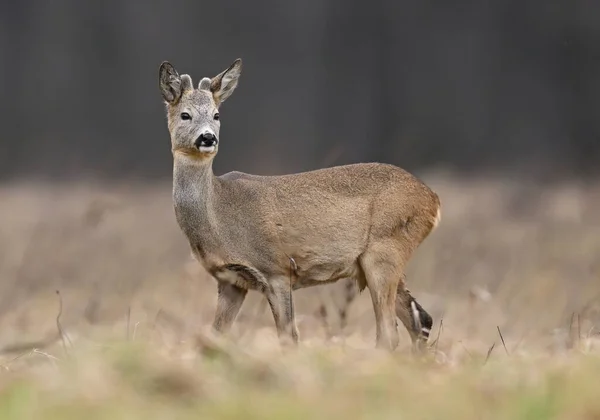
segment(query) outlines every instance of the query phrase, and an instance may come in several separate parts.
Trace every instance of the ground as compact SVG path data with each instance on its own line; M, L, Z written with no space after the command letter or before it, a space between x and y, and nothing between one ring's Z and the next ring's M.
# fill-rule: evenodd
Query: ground
M220 340L208 333L216 301L216 283L194 262L173 215L170 184L13 183L0 186L0 369L0 419L143 418L272 418L541 419L600 419L597 379L600 369L600 186L571 182L542 186L521 179L457 178L446 173L419 174L440 194L443 210L441 225L420 247L407 269L409 290L435 318L429 352L420 358L411 354L408 333L400 326L401 344L393 354L374 350L375 325L368 291L358 296L349 309L348 326L341 332L336 309L343 301L340 284L295 292L297 317L302 342L297 350L280 349L269 309L258 294L250 294L229 338ZM328 309L325 319L319 314L322 302Z

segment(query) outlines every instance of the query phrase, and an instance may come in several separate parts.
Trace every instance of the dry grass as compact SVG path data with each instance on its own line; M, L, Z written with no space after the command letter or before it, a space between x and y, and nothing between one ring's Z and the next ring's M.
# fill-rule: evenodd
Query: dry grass
M0 187L0 361L0 418L187 418L330 418L591 419L600 418L600 402L595 396L600 356L600 186L574 184L545 187L498 180L458 180L433 173L425 178L441 195L444 211L441 226L421 247L408 268L409 288L437 322L431 337L441 336L428 357L416 359L410 355L407 333L401 328L402 344L393 355L374 351L374 322L370 300L365 292L351 306L347 330L339 331L334 311L328 311L328 333L317 313L321 301L335 307L339 285L298 291L295 296L302 343L298 351L279 349L271 316L260 295L250 294L229 341L216 341L205 333L214 311L216 285L192 260L187 246L174 221L170 185L6 185ZM65 336L56 333L60 299L64 307L59 322Z

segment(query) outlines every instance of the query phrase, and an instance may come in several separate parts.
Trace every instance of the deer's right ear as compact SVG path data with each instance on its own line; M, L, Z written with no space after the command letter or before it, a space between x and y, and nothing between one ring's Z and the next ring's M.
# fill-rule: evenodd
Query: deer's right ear
M178 102L182 93L182 85L180 76L175 69L169 62L165 61L160 65L159 72L159 86L162 96L166 102L172 105Z

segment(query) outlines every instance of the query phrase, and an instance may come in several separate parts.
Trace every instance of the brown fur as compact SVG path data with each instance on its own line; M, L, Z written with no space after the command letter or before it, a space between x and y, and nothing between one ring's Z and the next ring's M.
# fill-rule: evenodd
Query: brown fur
M438 196L417 178L400 168L388 164L368 163L340 166L301 173L277 176L262 176L233 172L220 176L213 175L212 162L219 148L199 150L198 141L202 133L209 132L218 138L219 124L214 115L236 87L241 70L241 60L237 59L228 69L211 79L210 89L183 89L188 86L170 64L164 63L160 67L159 86L167 107L168 122L174 159L173 193L176 218L197 259L219 282L218 304L213 326L218 331L227 331L234 321L248 290L257 290L264 294L270 305L279 335L297 341L298 335L294 320L292 290L349 278L358 282L360 290L369 287L375 313L378 347L395 348L398 343L396 316L400 318L415 340L420 336L413 325L421 325L411 314L412 297L404 285L404 268L415 249L429 234L439 221L440 203ZM184 121L180 116L182 112L191 113L191 119Z

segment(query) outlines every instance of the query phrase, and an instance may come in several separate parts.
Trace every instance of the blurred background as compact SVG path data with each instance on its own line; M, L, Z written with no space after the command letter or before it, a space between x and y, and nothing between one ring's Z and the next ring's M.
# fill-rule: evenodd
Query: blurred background
M215 75L240 56L246 63L238 92L223 109L223 143L217 163L219 171L237 170L267 173L313 169L326 164L382 159L415 170L439 165L458 171L544 172L564 176L583 175L596 168L600 152L600 4L589 0L507 0L439 2L326 0L280 1L158 1L152 4L139 0L93 2L24 0L17 2L3 1L0 40L1 75L4 87L1 115L4 139L0 147L0 174L2 178L27 176L120 178L126 176L165 178L170 175L169 144L157 82L158 64L169 59L181 73L190 73L194 80Z
M495 332L495 325L506 325L508 337L537 326L551 330L566 325L574 312L584 314L588 329L599 326L596 306L600 292L600 188L596 178L600 149L600 2L588 0L391 1L317 0L236 2L111 0L100 2L23 0L16 2L2 1L0 17L0 74L2 81L0 160L0 306L5 342L29 334L33 338L53 333L58 302L54 290L62 290L65 328L136 321L155 326L159 318L185 332L211 322L216 286L190 259L187 243L175 224L171 200L172 161L163 103L158 88L158 66L165 59L196 82L224 70L237 56L245 60L240 86L222 108L221 144L214 168L217 174L235 170L264 174L280 174L361 161L380 161L400 165L426 180L442 197L443 215L441 226L423 245L410 266L409 287L437 319L450 317L446 325L470 337ZM320 331L310 317L337 286L299 292L305 337ZM350 332L363 325L362 336L370 340L374 330L370 299L363 294L351 315ZM272 320L257 298L242 311L240 329L253 322L273 329ZM464 303L476 299L487 302L478 317L478 330L464 330Z

